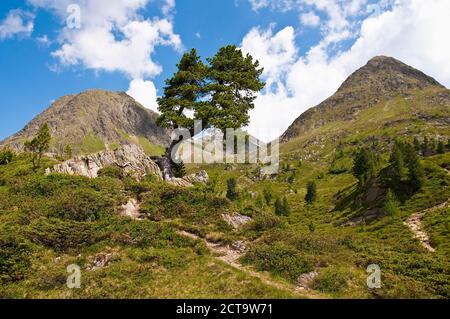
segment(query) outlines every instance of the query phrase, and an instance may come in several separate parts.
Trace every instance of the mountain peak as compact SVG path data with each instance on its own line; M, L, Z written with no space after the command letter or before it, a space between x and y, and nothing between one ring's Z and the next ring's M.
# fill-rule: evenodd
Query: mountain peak
M376 56L369 60L367 64L371 64L388 63L394 63L403 64L402 62L392 57L381 55L377 56Z
M168 132L155 124L157 114L145 108L125 93L94 89L75 94L66 95L58 99L43 112L37 116L20 131L4 141L0 145L9 147L16 150L22 150L24 141L33 137L44 123L49 123L52 136L52 144L51 151L57 153L67 145L71 146L76 153L88 152L94 149L98 150L127 142L138 141L144 139L156 145L165 145L169 140Z
M367 62L367 64L357 70L348 77L340 87L336 93L318 105L306 111L296 119L286 132L282 135L281 140L286 142L298 136L303 133L326 124L330 122L340 120L347 121L355 119L355 116L362 110L371 107L384 100L387 101L397 96L408 95L414 92L432 88L445 89L441 84L431 77L416 69L394 58L385 56L376 56Z
M367 64L359 69L349 76L339 89L338 92L353 91L365 91L380 96L402 93L409 90L421 90L433 86L444 88L441 84L431 77L416 69L394 58L385 56L376 56L367 62Z

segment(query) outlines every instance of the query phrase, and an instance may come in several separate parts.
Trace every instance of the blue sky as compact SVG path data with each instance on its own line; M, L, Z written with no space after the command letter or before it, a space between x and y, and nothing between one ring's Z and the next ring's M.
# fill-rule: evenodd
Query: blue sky
M147 107L155 109L155 97L162 92L164 80L174 72L176 64L185 50L196 47L202 57L212 56L222 45L235 44L259 59L266 70L264 78L270 85L258 97L249 130L259 137L269 139L281 134L298 115L333 93L347 76L373 56L380 54L391 55L425 71L446 85L450 84L450 69L441 65L450 55L448 44L426 35L438 26L450 29L444 12L450 12L449 1L443 0L422 1L418 0L212 0L117 0L113 1L95 0L16 0L0 2L0 140L19 130L29 121L59 97L94 88L128 92ZM66 20L69 14L66 9L69 4L78 4L81 11L80 29L68 31Z

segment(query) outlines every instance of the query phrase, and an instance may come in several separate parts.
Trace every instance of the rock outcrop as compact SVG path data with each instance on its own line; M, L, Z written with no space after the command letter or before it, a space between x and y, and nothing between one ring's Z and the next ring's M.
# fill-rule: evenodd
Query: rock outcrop
M159 180L163 180L162 172L157 164L149 157L148 157L140 147L134 144L127 144L113 151L106 151L84 156L77 156L69 160L51 167L46 170L46 174L57 173L73 175L85 176L90 178L94 178L98 177L98 173L101 169L112 165L116 165L121 168L126 175L131 176L139 180L148 175L155 175ZM201 171L195 174L188 175L182 178L173 178L165 181L173 186L185 187L192 187L197 183L202 183L206 184L210 179L206 171Z
M122 216L128 217L135 220L142 220L140 212L140 205L139 201L134 198L130 198L127 204L121 206L120 213L121 217Z
M105 151L90 155L82 156L77 156L72 159L47 169L45 174L56 173L60 173L64 174L85 176L91 178L95 178L98 176L98 172L103 168L112 165L116 165L123 169L126 175L130 175L138 179L151 174L156 176L157 178L162 179L162 175L158 165L149 158L139 146L132 144L127 144L113 151Z
M172 178L165 181L172 185L176 186L185 187L193 187L195 183L201 183L205 184L209 182L209 177L206 171L200 171L199 173L193 174L188 175L182 178Z
M237 213L232 215L228 214L223 214L222 217L225 221L226 222L235 229L237 229L241 227L251 221L253 220L249 217Z
M314 271L300 275L297 280L297 285L296 289L299 290L309 290L318 274L317 270L314 270Z

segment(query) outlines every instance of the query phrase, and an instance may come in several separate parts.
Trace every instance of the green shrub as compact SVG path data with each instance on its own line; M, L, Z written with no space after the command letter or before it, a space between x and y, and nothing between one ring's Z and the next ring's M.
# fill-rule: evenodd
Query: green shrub
M91 180L85 177L71 176L59 174L53 174L46 176L36 174L32 176L28 176L15 180L10 188L11 205L15 206L27 213L27 219L40 216L59 217L57 218L68 219L79 221L90 221L99 219L101 214L113 213L118 205L125 201L123 185L120 180L104 177Z
M337 293L342 291L347 288L348 284L347 283L350 278L350 274L343 268L331 266L321 270L318 275L314 280L313 284L313 288L322 292L329 293Z
M282 202L278 197L275 201L274 205L274 209L275 213L277 216L289 216L290 212L290 207L286 197L284 197Z
M190 223L197 223L199 222L203 224L207 221L215 222L219 219L218 215L224 211L230 204L228 199L218 197L208 192L203 192L196 188L185 188L169 186L165 183L155 188L151 189L150 191L141 195L143 202L141 212L148 215L152 220L160 220L164 218L172 218L179 217Z
M0 151L0 165L5 165L9 163L13 160L14 155L12 151L8 150L4 150L6 151Z
M254 220L244 226L246 230L262 232L276 227L279 226L281 222L279 217L269 213L261 213L254 218Z
M13 237L13 235L7 235L0 238L0 283L3 284L23 279L24 275L30 264L28 256L29 256L29 247L25 244L19 241L18 241L17 237Z
M235 178L231 178L227 180L227 188L226 197L230 200L235 200L238 196L236 179Z
M250 248L246 255L243 257L243 261L247 263L254 264L258 270L271 272L272 274L280 276L289 280L295 283L300 275L304 273L307 273L313 270L313 266L312 261L299 253L296 249L281 242L277 242L271 245L263 243L254 245Z
M385 200L384 207L383 207L387 214L391 216L397 216L399 213L400 212L398 206L400 206L391 190L389 190Z
M271 191L267 189L264 189L263 192L264 198L266 202L267 205L270 205L272 201L273 196Z
M58 195L58 199L52 202L50 206L50 216L58 217L64 219L79 221L93 221L98 219L101 214L113 210L114 202L109 198L100 193L90 189L85 189L69 190Z
M343 248L348 248L353 246L353 237L346 235L345 236L332 234L319 234L315 232L304 233L300 233L283 229L280 229L265 235L264 242L268 244L275 241L284 241L294 247L298 250L303 252L307 252L312 255L316 255L319 253L330 252L334 252ZM314 224L310 222L311 228L316 228Z
M190 238L178 234L171 228L167 225L147 220L135 221L124 224L114 231L113 240L119 244L137 247L152 247L156 248L173 247L181 248L188 247L193 247L196 245L196 241Z
M88 246L105 238L106 234L92 223L86 222L64 221L54 218L39 218L31 223L28 227L28 236L33 242L44 245L57 251L65 251L71 249L77 249L83 246Z
M107 177L121 179L124 177L123 170L123 169L116 165L110 165L103 168L98 171L98 177Z
M190 249L181 248L169 248L161 249L147 248L137 251L133 251L130 257L140 263L150 263L155 264L169 270L177 270L185 268L188 264L189 259L191 259L195 257Z

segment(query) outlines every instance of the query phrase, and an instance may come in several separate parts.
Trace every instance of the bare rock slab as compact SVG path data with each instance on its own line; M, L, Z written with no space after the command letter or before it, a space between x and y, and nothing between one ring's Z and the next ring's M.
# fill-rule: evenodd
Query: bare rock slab
M162 180L162 174L157 164L148 157L140 147L133 144L129 144L121 147L116 150L109 150L90 155L79 156L47 169L45 174L56 173L60 173L64 174L85 176L91 178L95 178L98 176L98 172L103 168L112 165L116 165L122 168L124 172L138 178L138 179L151 174L156 176Z

